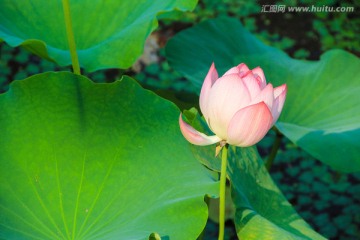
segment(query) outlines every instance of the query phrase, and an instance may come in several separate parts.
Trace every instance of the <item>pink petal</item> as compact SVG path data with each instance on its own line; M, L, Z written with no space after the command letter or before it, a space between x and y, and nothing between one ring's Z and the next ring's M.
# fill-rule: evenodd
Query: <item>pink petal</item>
M250 95L246 87L241 78L238 74L229 74L218 79L211 89L209 95L207 109L208 117L207 122L212 131L218 136L223 139L227 139L227 131L229 123L235 113L240 109L246 106L250 103Z
M273 106L274 100L274 90L272 84L269 83L253 100L252 98L251 105L254 104L261 102L265 102L269 109L271 110Z
M257 80L254 75L253 75L251 71L248 71L243 77L242 75L242 79L245 85L249 91L251 98L252 99L253 99L259 94L261 90Z
M264 102L259 103L246 107L238 111L234 116L230 123L228 130L228 135L227 142L232 145L240 146L241 147L245 147L253 145L260 141L266 134L272 125L273 119L270 110Z
M282 85L274 89L274 98L275 96L274 104L272 108L273 124L277 121L281 112L283 108L286 97L287 89L287 85L285 84Z
M182 114L180 114L179 121L180 129L184 137L191 143L196 145L200 145L202 146L206 145L210 145L218 142L222 140L221 139L215 135L213 136L208 136L196 130L191 126L185 122L184 122L182 118Z
M259 67L257 67L252 70L251 69L252 73L256 76L254 77L259 77L257 78L259 82L259 84L261 89L265 88L266 84L266 80L263 70Z
M240 64L239 65L228 70L223 76L231 74L235 74L235 73L240 75L242 77L245 73L249 71L249 68L245 65L247 64L242 63Z
M287 90L287 86L288 85L284 84L280 86L275 88L274 91L274 97L276 98L282 94L284 91L286 94Z
M207 118L206 105L208 101L208 98L209 92L212 86L218 78L218 74L214 64L213 62L209 70L209 71L206 76L201 89L199 102L201 111L203 115Z

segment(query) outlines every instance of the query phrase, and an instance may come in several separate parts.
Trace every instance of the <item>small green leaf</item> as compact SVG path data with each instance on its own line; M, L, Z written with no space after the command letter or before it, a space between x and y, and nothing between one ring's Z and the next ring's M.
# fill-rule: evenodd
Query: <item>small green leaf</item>
M228 173L231 180L233 189L232 193L234 202L237 208L235 219L238 236L242 239L300 239L326 239L311 229L311 228L296 212L275 184L263 164L262 160L259 156L255 147L247 148L237 148L233 147L229 159L229 166Z
M144 43L147 37L157 26L156 14L168 11L175 9L184 11L191 10L196 6L196 0L174 0L164 1L160 0L122 1L113 0L101 1L91 1L82 0L78 1L70 1L70 7L72 22L80 65L89 71L93 71L108 68L129 68L143 52ZM61 1L47 1L43 0L21 1L6 0L1 2L0 15L0 42L4 41L13 47L21 45L28 50L46 59L56 62L62 66L71 64L67 41L63 12Z
M259 66L264 70L267 81L276 86L286 83L288 87L288 92L284 108L277 125L280 131L296 144L315 157L339 171L348 172L360 171L360 107L358 94L360 90L360 60L355 56L340 50L329 51L323 55L319 61L305 61L292 59L283 52L279 50L265 45L244 29L239 20L228 18L221 18L202 22L194 27L181 32L168 42L166 49L168 59L173 67L192 81L196 93L200 92L201 85L212 62L215 62L218 72L222 74L231 67L243 62L251 68Z
M138 86L129 76L111 84L95 84L84 77L65 72L40 74L24 80L12 82L8 91L0 96L0 190L0 239L149 239L150 234L155 232L163 239L196 239L205 226L208 214L204 198L205 194L216 195L218 190L218 184L212 177L210 172L197 162L189 148L190 144L181 135L178 124L179 111L175 105Z

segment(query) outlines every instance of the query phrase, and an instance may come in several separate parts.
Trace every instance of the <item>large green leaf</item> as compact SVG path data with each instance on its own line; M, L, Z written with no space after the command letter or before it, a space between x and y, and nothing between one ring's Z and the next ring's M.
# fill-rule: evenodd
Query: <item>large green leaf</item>
M147 37L157 26L156 16L159 12L170 11L176 8L183 11L192 10L196 4L197 0L154 0L150 1L146 0L137 1L125 0L108 0L104 1L84 0L70 0L71 15L73 24L73 29L79 57L80 65L90 71L107 68L129 68L141 54ZM23 1L3 0L0 4L0 41L5 41L12 46L21 46L44 58L55 61L63 66L71 64L69 54L63 14L62 4L60 0L41 0Z
M169 42L166 49L168 58L172 66L191 80L195 86L194 90L199 94L201 85L210 65L214 61L218 70L222 74L229 68L243 61L252 68L259 66L263 68L268 82L272 82L276 87L285 82L288 86L288 93L283 112L277 124L281 132L305 150L320 160L340 171L351 172L360 170L360 107L358 93L360 89L360 59L346 52L339 50L330 51L323 55L319 61L303 61L290 58L282 51L265 45L244 29L238 20L227 18L221 18L204 22L177 35Z
M179 110L171 103L140 87L131 79L126 77L112 84L95 84L84 77L65 72L40 74L21 81L15 81L10 87L9 91L0 96L0 130L1 134L0 147L0 239L147 239L151 233L156 232L164 239L196 239L204 227L207 219L207 207L204 201L204 194L216 195L218 188L218 184L207 170L195 159L189 146L180 133L178 125Z
M231 194L236 208L235 223L238 235L240 239L265 239L263 240L272 239L325 239L317 233L299 216L291 205L286 199L271 178L263 163L255 147L242 148L234 147L230 147L229 152L227 173L231 183L232 192ZM193 146L194 155L205 165L216 171L220 171L220 159L214 157L215 145L205 147ZM193 110L184 112L190 124L200 131L205 133L209 133L205 122L200 116L196 110L192 109Z

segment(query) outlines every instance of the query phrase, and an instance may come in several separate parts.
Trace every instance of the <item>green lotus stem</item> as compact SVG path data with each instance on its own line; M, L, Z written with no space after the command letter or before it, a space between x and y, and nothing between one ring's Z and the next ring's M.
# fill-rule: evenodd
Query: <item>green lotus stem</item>
M276 134L276 136L275 141L273 145L270 153L265 165L266 165L267 170L269 171L277 154L283 136L278 129L274 127L273 129L275 130Z
M228 144L225 144L225 145L222 150L222 159L221 166L220 185L220 190L219 209L219 231L218 240L222 240L224 239L225 227L225 195L226 187L227 167L227 156Z
M72 27L72 24L70 12L69 0L62 0L63 7L64 13L65 22L66 30L68 41L73 70L74 74L81 75L79 62L78 57L76 50L76 47L74 35Z

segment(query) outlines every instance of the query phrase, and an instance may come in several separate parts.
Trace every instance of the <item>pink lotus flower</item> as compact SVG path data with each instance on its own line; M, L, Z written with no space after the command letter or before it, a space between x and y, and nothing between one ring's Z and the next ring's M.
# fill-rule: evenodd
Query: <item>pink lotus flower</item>
M196 130L184 121L181 114L179 119L180 129L185 138L191 143L197 145L210 145L222 141L232 145L243 147L254 145L262 139L277 120L282 110L285 101L287 89L286 83L274 89L271 83L266 84L264 73L260 67L250 70L246 65L242 63L226 72L220 79L213 63L203 83L200 95L200 108L207 123L210 128L215 134L214 136L208 136Z

